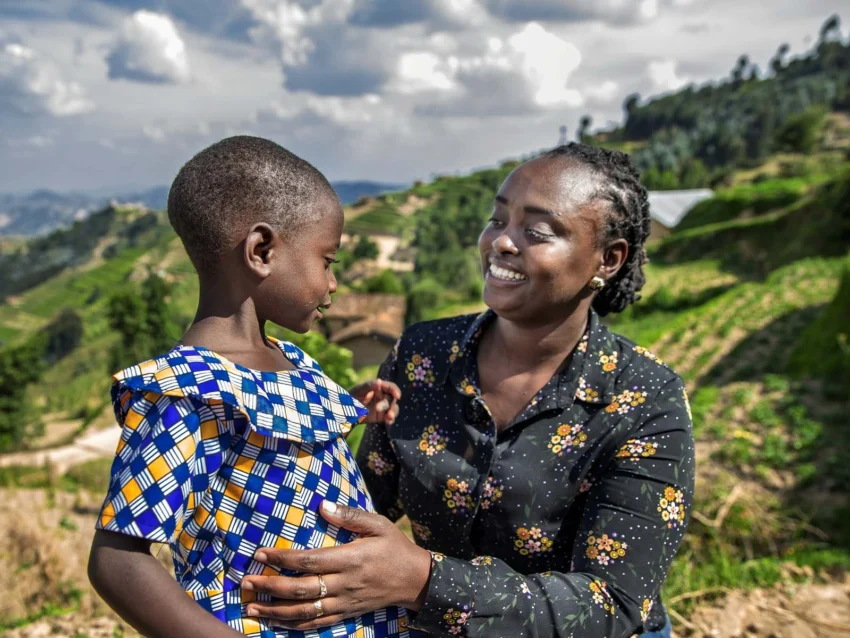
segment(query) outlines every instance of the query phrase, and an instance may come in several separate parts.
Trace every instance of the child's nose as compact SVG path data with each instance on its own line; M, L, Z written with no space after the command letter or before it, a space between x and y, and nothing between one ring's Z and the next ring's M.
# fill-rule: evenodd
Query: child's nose
M329 270L329 292L332 294L337 291L337 281L335 276L332 270Z

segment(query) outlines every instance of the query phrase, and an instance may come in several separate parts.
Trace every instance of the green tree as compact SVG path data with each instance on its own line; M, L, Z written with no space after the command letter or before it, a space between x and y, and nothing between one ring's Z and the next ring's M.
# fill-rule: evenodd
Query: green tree
M30 342L0 351L0 452L7 452L23 447L28 439L39 434L42 427L37 418L34 410L27 399L27 386L37 381L44 370L44 347L42 339L32 339Z
M590 128L592 124L592 117L588 115L585 115L581 117L577 134L577 141L581 143L584 142L585 138L588 134Z
M180 330L174 318L170 315L167 300L170 289L169 285L155 274L150 274L139 290L125 289L111 296L107 305L107 316L110 328L119 334L120 339L113 348L110 359L111 370L117 370L165 352L171 348L179 336Z
M426 318L426 313L439 305L442 300L444 291L444 287L434 279L426 276L411 288L410 292L407 298L405 322L408 325L422 321Z
M353 255L355 259L376 259L380 254L380 250L377 244L366 235L358 236L358 239L353 250Z
M45 343L44 357L47 363L52 364L68 355L80 345L84 330L83 322L80 316L74 309L66 308L42 330Z
M732 72L732 79L734 83L739 84L743 81L744 75L750 64L749 58L745 53L739 57L735 66Z
M369 278L363 283L363 292L374 293L403 294L404 291L402 283L394 271L387 269Z
M826 109L822 106L815 106L788 118L777 133L777 146L783 150L799 153L811 153L817 145L822 127L826 114Z
M702 161L695 158L690 158L684 162L680 176L679 183L679 188L690 189L701 188L707 186L710 179L710 173Z

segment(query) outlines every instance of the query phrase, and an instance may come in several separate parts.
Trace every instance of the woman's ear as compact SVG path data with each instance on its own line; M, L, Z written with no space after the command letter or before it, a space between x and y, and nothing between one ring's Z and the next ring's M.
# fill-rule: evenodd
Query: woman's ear
M602 256L602 263L600 267L600 276L607 281L614 277L627 260L629 253L629 247L626 239L620 238L610 243L604 250Z
M263 279L271 274L271 262L275 241L275 232L268 223L257 223L250 228L244 243L244 260L249 269L259 277Z

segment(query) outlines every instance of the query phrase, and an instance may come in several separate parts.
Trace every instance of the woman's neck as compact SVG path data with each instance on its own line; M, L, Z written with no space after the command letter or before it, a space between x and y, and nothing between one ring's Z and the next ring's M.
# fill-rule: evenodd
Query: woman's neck
M522 369L529 369L555 361L561 362L573 351L583 336L587 326L588 312L577 309L565 318L554 321L531 324L514 322L498 316L492 327L490 348L494 349L498 354L503 355L510 366Z

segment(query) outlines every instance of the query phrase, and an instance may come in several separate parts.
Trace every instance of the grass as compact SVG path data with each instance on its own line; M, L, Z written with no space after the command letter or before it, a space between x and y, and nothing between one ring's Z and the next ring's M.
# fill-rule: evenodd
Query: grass
M105 494L108 487L112 458L105 458L85 462L72 467L62 476L56 476L49 466L12 466L0 467L0 487L7 488L17 488L59 490L71 493L86 491L96 494Z
M401 235L412 223L411 219L399 213L395 206L390 203L383 201L373 208L353 218L345 223L345 231L351 234L382 234Z
M716 545L701 552L685 549L679 552L674 560L662 592L662 600L678 612L686 616L700 603L700 599L684 599L679 602L672 602L679 596L696 592L706 592L731 588L747 590L771 587L781 582L803 583L812 579L796 574L785 568L789 563L801 567L811 567L816 574L825 575L830 572L850 572L850 554L847 550L823 547L791 552L783 558L765 557L745 561Z

